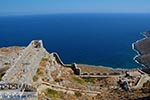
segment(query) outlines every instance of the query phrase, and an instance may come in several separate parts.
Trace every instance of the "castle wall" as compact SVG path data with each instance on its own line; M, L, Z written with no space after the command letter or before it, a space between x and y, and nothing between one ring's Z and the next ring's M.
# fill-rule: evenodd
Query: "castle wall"
M73 63L75 64L64 64L57 53L54 52L53 55L56 59L58 63L65 67L67 67L71 68L74 72L74 74L79 75L80 75L81 71L80 68L77 67L77 64Z

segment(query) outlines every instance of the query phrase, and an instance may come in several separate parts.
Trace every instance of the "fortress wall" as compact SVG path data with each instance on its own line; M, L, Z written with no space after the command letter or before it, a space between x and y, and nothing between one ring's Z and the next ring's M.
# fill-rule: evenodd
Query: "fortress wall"
M80 75L81 71L81 69L77 67L77 64L73 63L75 64L64 64L57 53L55 52L53 53L52 53L58 63L65 67L68 67L72 69L76 75Z

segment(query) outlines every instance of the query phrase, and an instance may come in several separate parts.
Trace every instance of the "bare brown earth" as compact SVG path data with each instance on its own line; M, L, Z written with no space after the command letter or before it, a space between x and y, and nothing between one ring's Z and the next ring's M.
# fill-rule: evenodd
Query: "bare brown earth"
M100 73L98 72L105 73L109 73L113 72L113 69L111 68L106 67L102 66L86 65L82 64L78 64L78 67L81 68L81 72L84 73L85 72L92 73L90 72L95 73Z
M114 69L109 67L101 66L88 65L82 64L78 64L78 66L81 70L81 74L88 73L99 74L103 74L103 75L107 74L118 73L122 74L126 72L128 70L126 69Z

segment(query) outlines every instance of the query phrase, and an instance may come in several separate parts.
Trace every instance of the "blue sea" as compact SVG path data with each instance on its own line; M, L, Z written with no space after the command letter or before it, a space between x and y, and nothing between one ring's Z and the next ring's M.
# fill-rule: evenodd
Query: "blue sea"
M36 40L38 39L43 40L45 48L50 52L57 52L65 63L77 63L93 65L101 65L116 68L131 68L142 67L133 60L133 58L137 53L132 50L132 43L144 37L139 33L150 29L150 14L50 14L48 15L37 15L15 16L0 16L0 47L15 46L27 46L31 40Z

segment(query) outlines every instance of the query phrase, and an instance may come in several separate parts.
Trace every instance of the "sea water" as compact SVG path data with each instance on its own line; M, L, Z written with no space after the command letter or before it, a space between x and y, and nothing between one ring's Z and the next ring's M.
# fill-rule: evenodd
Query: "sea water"
M38 39L43 40L45 48L50 52L57 52L60 56L64 63L77 63L95 65L99 66L100 65L116 68L131 68L142 67L138 64L132 59L137 55L135 51L132 50L132 43L144 37L139 33L150 29L150 14L50 14L48 15L37 15L15 16L0 16L0 47L15 46L27 46L31 40L36 40Z

